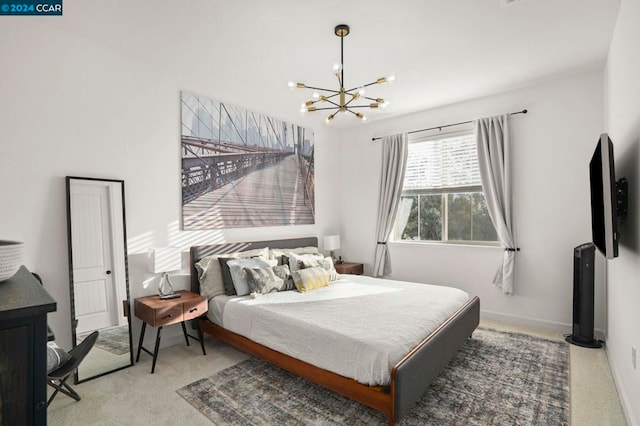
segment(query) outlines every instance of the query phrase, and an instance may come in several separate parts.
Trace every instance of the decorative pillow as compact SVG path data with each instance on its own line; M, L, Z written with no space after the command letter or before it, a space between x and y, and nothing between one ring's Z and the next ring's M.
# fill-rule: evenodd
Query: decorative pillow
M200 294L210 299L216 296L225 294L225 288L220 265L217 259L220 257L233 258L247 258L256 257L267 260L270 252L267 247L262 249L248 250L249 251L220 254L216 254L205 257L194 265L198 273L198 277L200 286Z
M246 278L249 288L250 294L257 293L266 294L266 293L282 291L285 285L285 281L274 273L273 268L256 268L252 269L248 268L243 268L243 272L246 274Z
M321 254L299 254L289 253L288 258L288 262L290 269L292 273L297 270L304 268L303 261L315 260L322 261L325 257Z
M54 342L47 342L47 374L55 370L70 360L71 356L66 351L61 348Z
M318 254L320 253L318 248L313 246L306 247L291 248L281 249L270 249L269 258L278 260L278 265L287 264L286 261L283 261L283 256L288 257L290 253L297 254Z
M280 291L285 291L297 289L296 288L292 278L290 270L288 265L278 265L271 268L276 276L280 277L284 282L284 288Z
M252 258L250 259L236 259L230 260L226 263L229 267L234 287L237 295L241 296L248 295L250 292L244 268L270 268L276 265L276 260L264 260L256 258Z
M329 278L325 269L321 267L313 267L305 269L301 269L297 271L293 271L292 274L293 280L299 292L303 292L312 291L329 285Z
M227 262L231 260L238 259L231 257L218 257L218 261L219 261L225 294L228 296L232 296L237 294L235 288L233 284L233 278L232 278L229 266Z
M304 269L312 267L320 267L324 268L327 272L329 277L329 281L332 282L337 280L341 277L337 272L334 265L332 257L326 257L322 260L314 259L305 259L301 260Z

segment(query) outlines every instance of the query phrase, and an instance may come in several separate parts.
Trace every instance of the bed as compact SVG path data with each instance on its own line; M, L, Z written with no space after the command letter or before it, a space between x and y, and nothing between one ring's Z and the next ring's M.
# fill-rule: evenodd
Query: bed
M313 358L310 362L303 361L309 357L278 344L278 338L255 338L244 337L252 335L242 330L252 328L242 323L260 323L251 316L258 311L250 305L258 305L268 313L287 304L297 307L286 320L291 326L289 331L295 334L296 315L304 320L304 311L301 307L311 305L294 303L302 296L294 294L279 294L271 299L266 297L252 301L237 297L230 301L224 298L214 298L224 306L225 322L220 318L199 318L202 331L228 344L381 412L386 415L389 424L393 424L409 411L426 391L433 380L443 369L457 350L471 335L479 323L479 299L475 297L460 299L454 307L449 306L446 316L427 320L436 321L426 336L407 347L399 349L390 344L389 351L402 351L399 357L397 353L389 359L400 359L389 365L388 377L370 378L333 366L330 360ZM317 246L317 238L294 239L195 246L190 249L191 281L192 291L200 292L195 263L208 255L257 249L267 247L276 249L311 246ZM379 288L392 294L397 287L407 285L415 291L423 291L432 286L403 284L395 282L369 278L346 277L333 285L332 293L316 291L313 297L323 299L325 294L332 294L331 306L340 298L340 303L349 303L349 296L355 287L366 288ZM369 350L362 343L357 352L367 354ZM345 324L353 322L354 318L345 314ZM227 322L230 318L246 318L236 322ZM439 287L433 291L445 291L446 287ZM371 281L377 281L381 286L373 286ZM317 304L327 307L327 302ZM279 315L271 315L274 321Z

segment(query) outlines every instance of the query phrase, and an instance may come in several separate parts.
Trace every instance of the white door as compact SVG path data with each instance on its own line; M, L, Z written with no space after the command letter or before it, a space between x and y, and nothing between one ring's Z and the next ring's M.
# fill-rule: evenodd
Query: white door
M73 267L75 315L77 320L76 334L118 325L118 317L113 270L115 263L113 256L112 225L112 212L109 186L109 182L86 181L81 183L74 183L70 189L70 203L72 243L73 251L72 255Z

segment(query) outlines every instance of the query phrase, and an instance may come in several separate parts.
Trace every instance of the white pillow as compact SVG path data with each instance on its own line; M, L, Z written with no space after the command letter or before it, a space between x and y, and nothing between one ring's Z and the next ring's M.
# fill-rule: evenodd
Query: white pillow
M239 259L229 260L227 263L232 279L234 287L238 296L248 295L250 291L249 285L247 281L246 274L243 268L269 268L277 265L277 260L264 260L256 258L251 258L249 259Z
M210 255L202 259L194 265L198 273L198 277L200 285L200 294L210 299L216 296L225 294L223 279L218 259L220 257L243 258L257 257L261 259L268 259L269 253L269 248L264 248L240 252Z

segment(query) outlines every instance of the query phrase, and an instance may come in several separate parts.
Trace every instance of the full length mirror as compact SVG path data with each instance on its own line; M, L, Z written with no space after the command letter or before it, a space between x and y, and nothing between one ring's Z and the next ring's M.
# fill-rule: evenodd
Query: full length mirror
M98 340L76 371L75 382L77 383L127 367L133 364L127 260L126 235L126 221L124 195L124 181L78 177L66 177L67 205L72 336L74 347L93 331L99 330Z

